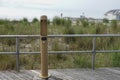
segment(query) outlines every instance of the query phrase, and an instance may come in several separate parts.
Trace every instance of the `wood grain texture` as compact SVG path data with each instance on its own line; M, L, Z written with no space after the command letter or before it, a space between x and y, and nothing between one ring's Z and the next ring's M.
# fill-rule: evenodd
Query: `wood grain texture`
M120 80L120 68L98 68L100 69L95 69L97 70L93 71L90 69L51 69L50 68L49 73L52 74L52 77L47 80ZM43 80L39 78L40 71L38 70L21 70L19 73L15 71L0 71L0 80Z

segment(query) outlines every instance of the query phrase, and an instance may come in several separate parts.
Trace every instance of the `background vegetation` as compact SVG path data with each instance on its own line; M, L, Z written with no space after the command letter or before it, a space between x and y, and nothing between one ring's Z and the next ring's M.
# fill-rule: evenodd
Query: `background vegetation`
M109 21L105 19L101 22L90 21L86 19L77 20L76 23L73 23L70 19L66 19L57 17L54 17L52 21L48 20L48 34L119 34L120 32L120 22L115 20ZM24 19L19 21L15 20L11 21L7 20L0 20L0 35L36 35L40 34L40 24L39 20L35 18L30 22L26 19L28 18L24 18ZM50 54L49 57L49 68L91 68L91 53L81 54L71 53L73 54ZM61 38L49 39L49 44L48 49L51 50L56 51L65 50L92 50L92 38L86 38L80 37L82 38ZM120 67L120 53L116 53L106 54L98 53L100 54L96 54L96 61L95 66L98 67ZM110 37L106 37L108 38L97 38L96 41L97 46L96 47L97 50L120 50L120 38L116 37L117 38ZM29 54L23 54L25 55L20 55L20 65L21 69L39 69L40 67L40 55ZM22 38L21 40L20 38L20 51L25 51L30 52L35 51L39 51L40 48L39 43L39 39L33 39L35 38L29 39ZM13 69L17 68L16 67L16 60L15 55L0 55L0 70ZM1 38L0 41L0 51L3 52L12 51L10 52L15 51L15 39Z

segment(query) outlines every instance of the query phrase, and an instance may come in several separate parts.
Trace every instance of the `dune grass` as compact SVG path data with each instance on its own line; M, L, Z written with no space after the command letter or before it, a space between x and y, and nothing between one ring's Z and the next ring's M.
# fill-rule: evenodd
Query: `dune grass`
M54 18L53 21L55 23L51 24L49 22L48 27L48 34L119 34L120 32L120 22L115 20L108 23L96 22L98 23L85 21L78 20L79 22L80 23L76 22L76 24L72 25L72 22L69 20L63 20L63 18L61 23L61 19L59 19L56 21L54 21L55 20ZM49 68L91 68L91 61L92 57L90 56L92 55L91 53L87 54L79 54L74 53L70 54L50 54L49 57ZM0 35L36 35L40 34L40 24L38 21L32 22L27 22L26 20L20 21L14 21L4 20L0 20ZM92 38L56 38L54 39L49 39L49 50L57 51L58 50L92 50ZM95 66L98 67L120 67L120 53L116 53L106 54L98 53L100 54L96 54L96 59ZM96 49L99 50L119 50L120 48L120 38L106 37L108 38L97 38L96 41ZM21 55L20 57L20 61L21 69L39 69L40 67L40 55ZM16 65L14 64L16 63L15 59L15 55L0 55L0 70L13 69L15 69ZM8 49L3 50L4 47L9 47L8 51L12 51L10 47L14 46L15 48L15 40L13 39L0 39L0 52L5 51ZM34 51L35 47L37 46L34 44L40 40L32 39L22 40L21 38L20 42L23 44L30 44L33 46L30 51ZM15 51L14 48L13 51ZM22 47L23 48L26 46Z

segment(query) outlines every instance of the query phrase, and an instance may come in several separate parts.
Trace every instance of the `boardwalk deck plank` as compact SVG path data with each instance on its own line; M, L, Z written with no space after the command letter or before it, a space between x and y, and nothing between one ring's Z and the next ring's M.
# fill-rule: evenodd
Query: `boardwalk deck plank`
M101 69L97 69L94 71L90 69L50 69L49 72L52 76L54 76L58 78L61 78L63 80L120 80L120 68L99 68ZM21 70L20 72L12 71L0 71L0 80L42 80L39 78L40 72L40 70Z

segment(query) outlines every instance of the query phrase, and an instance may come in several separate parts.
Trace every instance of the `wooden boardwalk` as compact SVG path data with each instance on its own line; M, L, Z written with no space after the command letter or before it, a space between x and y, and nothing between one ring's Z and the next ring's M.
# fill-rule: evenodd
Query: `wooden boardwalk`
M97 69L93 71L90 69L53 69L49 70L49 72L52 76L58 78L55 80L120 80L120 68L101 68ZM13 71L0 71L0 80L40 80L39 75L40 71L38 70L21 70L21 72L17 73L19 72ZM50 80L54 80L56 79L52 79Z

